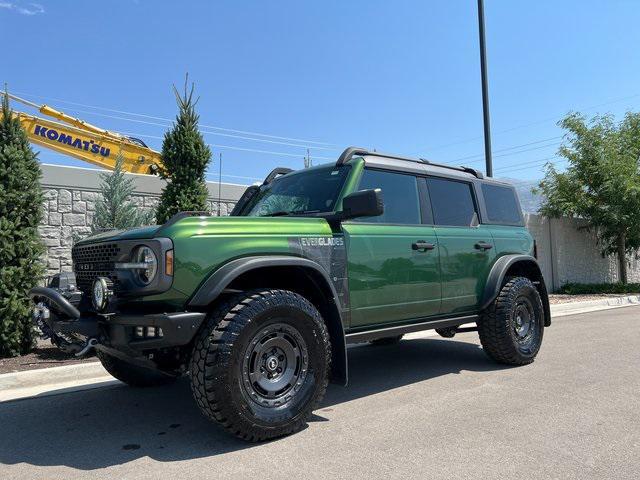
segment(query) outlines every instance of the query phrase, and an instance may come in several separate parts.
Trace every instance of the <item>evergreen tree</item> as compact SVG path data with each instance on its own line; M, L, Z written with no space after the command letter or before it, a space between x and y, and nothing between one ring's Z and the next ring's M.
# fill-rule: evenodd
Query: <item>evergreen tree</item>
M208 192L205 181L205 173L211 158L211 152L197 128L199 117L194 109L198 100L193 98L194 87L192 83L190 91L185 80L184 95L180 95L174 85L174 91L179 109L176 121L171 130L165 133L162 149L162 157L165 168L160 172L160 176L169 182L163 190L156 215L157 223L162 224L175 214L181 211L206 211Z
M3 95L2 114L0 118L0 357L15 356L29 352L33 345L33 329L31 321L31 305L27 294L30 288L35 287L43 272L43 265L40 258L45 249L36 230L42 218L43 196L40 183L41 172L36 154L32 150L25 132L17 119L12 118L7 96Z
M153 212L142 210L129 200L135 188L132 178L127 178L122 169L123 159L122 155L118 155L115 166L114 171L100 175L101 180L100 189L102 198L97 200L95 213L93 218L92 229L93 233L114 229L126 229L153 224Z

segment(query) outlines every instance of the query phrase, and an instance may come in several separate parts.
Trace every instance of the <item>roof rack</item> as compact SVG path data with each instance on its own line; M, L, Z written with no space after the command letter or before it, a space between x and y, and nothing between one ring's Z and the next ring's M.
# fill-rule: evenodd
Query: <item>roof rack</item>
M421 158L418 159L389 154L374 151L370 151L364 148L356 147L349 147L343 151L336 163L336 167L348 162L355 156L375 156L423 164L465 172L473 175L479 179L485 178L479 170L469 167L460 166L460 167L449 165L434 163L428 160Z

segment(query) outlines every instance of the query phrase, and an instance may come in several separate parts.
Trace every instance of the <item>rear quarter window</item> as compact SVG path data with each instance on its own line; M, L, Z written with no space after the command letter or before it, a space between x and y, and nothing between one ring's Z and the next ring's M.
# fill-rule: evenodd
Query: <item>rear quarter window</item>
M487 222L496 224L513 225L519 226L523 224L521 212L514 189L510 187L490 184L482 184L482 192L484 199L486 210Z

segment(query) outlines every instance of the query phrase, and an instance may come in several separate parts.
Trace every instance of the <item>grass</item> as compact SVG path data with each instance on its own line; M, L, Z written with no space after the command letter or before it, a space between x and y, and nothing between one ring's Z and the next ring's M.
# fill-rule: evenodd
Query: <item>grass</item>
M562 294L574 295L585 294L613 294L636 293L640 293L640 283L629 283L625 284L621 283L599 284L567 283L560 288L557 293Z

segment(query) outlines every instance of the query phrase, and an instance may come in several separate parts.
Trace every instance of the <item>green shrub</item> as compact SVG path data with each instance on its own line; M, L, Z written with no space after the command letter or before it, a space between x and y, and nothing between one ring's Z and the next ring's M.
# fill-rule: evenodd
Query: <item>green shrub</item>
M7 97L3 96L2 113L0 117L0 357L15 356L29 352L33 345L33 328L30 315L31 309L30 301L27 295L29 289L35 287L43 272L43 264L39 261L44 249L37 230L42 217L43 196L40 184L41 173L37 158L30 145L26 133L16 118L12 118Z
M92 225L92 234L106 230L123 230L152 224L154 220L152 212L141 209L131 201L131 197L135 190L135 186L132 178L127 177L122 169L123 159L122 155L118 155L113 172L100 174L101 183L100 188L101 197L96 202L96 207Z
M629 283L625 284L621 283L601 284L566 283L558 291L558 293L571 295L588 294L613 294L636 293L640 293L640 283Z

